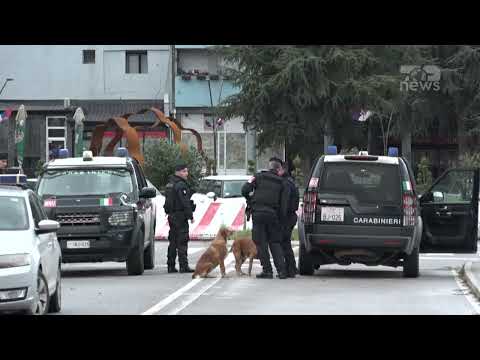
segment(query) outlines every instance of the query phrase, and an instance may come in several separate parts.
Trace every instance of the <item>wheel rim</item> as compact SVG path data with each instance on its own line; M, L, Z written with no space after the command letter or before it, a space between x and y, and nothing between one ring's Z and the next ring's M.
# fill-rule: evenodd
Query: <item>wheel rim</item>
M38 276L37 285L37 301L35 315L42 315L46 313L46 308L48 300L48 293L46 285L40 275Z

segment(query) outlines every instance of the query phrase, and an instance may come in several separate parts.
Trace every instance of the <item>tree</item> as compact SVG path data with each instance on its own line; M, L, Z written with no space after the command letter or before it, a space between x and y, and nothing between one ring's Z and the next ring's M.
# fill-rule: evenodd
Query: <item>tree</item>
M145 148L145 172L147 177L159 190L163 190L168 182L169 177L175 173L175 167L178 162L183 161L186 163L189 171L189 177L187 182L193 187L197 187L201 174L203 160L199 152L194 147L190 147L188 151L183 156L179 145L175 144L171 144L166 141L162 140L154 144L148 144Z
M222 48L227 61L236 66L229 68L229 74L241 91L225 100L221 115L227 118L235 116L243 116L247 128L259 132L258 145L262 149L280 142L286 142L292 157L298 154L304 159L304 171L308 172L314 158L329 144L339 141L348 145L364 146L365 136L358 136L360 131L350 131L353 126L352 113L356 109L371 109L375 111L376 117L382 119L384 115L393 113L392 117L401 119L394 128L393 132L403 128L404 120L401 116L405 101L413 97L400 94L399 87L400 80L399 67L403 62L420 59L420 50L414 47L402 46L318 45L320 46L231 46Z

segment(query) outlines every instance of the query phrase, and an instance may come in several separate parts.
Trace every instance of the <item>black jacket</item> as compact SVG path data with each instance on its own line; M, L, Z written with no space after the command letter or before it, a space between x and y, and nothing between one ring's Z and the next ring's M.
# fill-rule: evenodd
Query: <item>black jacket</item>
M290 196L290 190L286 179L281 177L270 171L265 171L256 174L251 180L243 185L242 190L242 196L246 197L247 203L252 205L253 212L273 212L282 220L286 219L288 211L288 200Z
M193 219L193 213L195 210L195 204L190 199L193 194L186 181L182 178L175 175L169 178L169 182L166 187L165 195L166 195L164 208L166 213L170 214L178 212L184 212L187 219Z
M290 176L284 176L287 180L287 184L289 188L289 195L288 208L287 213L289 216L295 214L298 209L299 205L299 191L295 183L294 179Z

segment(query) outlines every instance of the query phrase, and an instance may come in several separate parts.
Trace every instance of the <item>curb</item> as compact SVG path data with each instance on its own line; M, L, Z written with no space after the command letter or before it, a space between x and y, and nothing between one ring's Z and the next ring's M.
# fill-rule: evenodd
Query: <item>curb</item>
M467 262L463 267L463 276L468 286L476 297L480 300L480 283L475 277L471 269L473 263L471 262Z

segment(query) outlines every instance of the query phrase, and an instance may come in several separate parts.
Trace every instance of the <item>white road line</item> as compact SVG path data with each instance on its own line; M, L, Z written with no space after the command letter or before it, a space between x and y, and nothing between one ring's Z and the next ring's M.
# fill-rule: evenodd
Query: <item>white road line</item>
M455 256L455 254L453 253L425 253L421 255L425 256Z
M453 257L449 258L431 257L425 257L421 256L420 258L421 260L438 261L466 261L479 262L480 260L480 258L476 257L468 258L461 258Z
M155 305L154 306L143 313L140 315L153 315L157 313L166 306L172 302L190 289L202 281L204 279L194 279L186 285L175 292L171 294L166 298Z
M458 286L474 310L475 311L474 315L480 315L480 305L478 301L474 295L471 292L470 288L464 284L462 279L459 276L458 272L454 270L451 270L454 276L454 278Z
M214 281L208 283L204 286L198 291L190 295L190 297L184 301L178 306L169 312L168 315L176 315L196 300L219 281L222 279L219 275ZM227 274L233 270L234 270L234 266L229 266L234 263L235 260L233 254L229 254L226 259L225 264L225 270Z
M153 315L159 312L168 305L184 294L196 285L205 280L204 278L192 279L187 285L186 285L170 295L166 298L140 315ZM197 298L214 285L222 278L220 276L214 281L208 284L199 291L194 294L194 296L187 301L182 303L181 305L170 312L169 315L173 315L184 309L187 306L197 299ZM227 257L225 263L227 273L231 270L229 267L227 272L227 266L231 264L234 260L234 256L231 252Z

